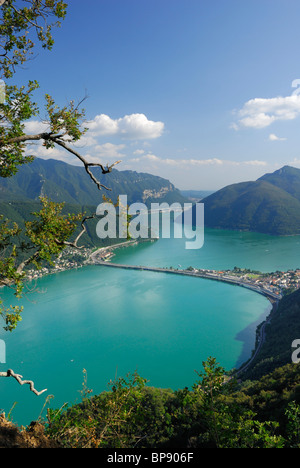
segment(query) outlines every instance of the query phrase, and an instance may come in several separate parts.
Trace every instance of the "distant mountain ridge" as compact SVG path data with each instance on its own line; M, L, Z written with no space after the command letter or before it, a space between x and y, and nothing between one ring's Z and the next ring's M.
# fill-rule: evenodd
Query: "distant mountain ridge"
M198 190L181 190L181 193L191 201L199 201L212 194L215 191L202 190L196 191Z
M122 171L114 170L109 174L103 175L99 167L92 170L100 182L111 188L111 192L104 189L100 192L82 166L73 166L57 160L45 160L37 158L30 164L22 166L16 175L8 179L0 179L0 201L38 201L39 197L45 195L55 202L64 202L72 205L76 204L92 206L96 206L101 203L103 193L116 202L118 195L127 195L129 204L136 202L142 202L149 206L151 202L184 202L188 201L170 181L154 175L132 171Z
M294 168L287 165L273 173L267 174L253 182L246 182L230 185L218 191L202 200L205 206L205 226L207 227L228 230L250 231L274 235L300 235L300 169Z

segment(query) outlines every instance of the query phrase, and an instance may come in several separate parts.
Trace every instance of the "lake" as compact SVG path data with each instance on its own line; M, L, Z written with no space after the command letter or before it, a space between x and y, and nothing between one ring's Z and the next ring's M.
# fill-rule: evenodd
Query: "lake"
M52 394L51 407L58 408L67 402L71 404L79 402L83 379L83 369L87 370L88 386L96 394L108 389L107 384L109 380L137 370L141 376L147 378L152 386L176 389L191 386L197 379L195 370L202 370L202 361L213 355L227 369L237 367L250 357L255 341L256 326L270 313L271 305L267 299L251 291L238 287L202 279L148 272L109 269L101 266L89 266L44 277L31 286L22 302L24 306L23 320L12 334L0 331L0 338L6 342L7 363L0 365L1 372L10 368L27 379L33 380L38 391L47 387L48 392L39 397L31 393L28 386L21 387L14 379L0 379L0 409L8 413L16 401L12 416L14 422L26 425L40 415L47 396ZM211 269L244 267L266 272L299 268L298 256L300 237L277 238L258 234L206 230L204 247L199 250L185 250L185 239L164 239L118 250L113 260L118 263L186 268L190 266ZM9 290L2 290L1 297L10 304L18 303Z

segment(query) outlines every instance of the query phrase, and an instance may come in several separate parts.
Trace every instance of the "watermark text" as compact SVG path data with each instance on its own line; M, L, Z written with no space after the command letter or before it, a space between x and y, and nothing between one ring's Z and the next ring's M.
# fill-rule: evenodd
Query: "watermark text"
M2 340L0 340L0 362L1 364L5 364L6 362L6 345L4 341Z
M188 240L185 244L185 248L189 250L202 248L204 244L204 204L198 203L194 205L191 203L185 203L183 207L180 203L174 203L170 205L167 203L152 203L150 209L143 203L134 203L128 207L127 202L127 196L122 194L119 198L118 208L112 203L101 203L97 208L96 215L102 217L97 224L96 231L98 237L102 239L111 238L128 239L171 238L180 239L184 238Z

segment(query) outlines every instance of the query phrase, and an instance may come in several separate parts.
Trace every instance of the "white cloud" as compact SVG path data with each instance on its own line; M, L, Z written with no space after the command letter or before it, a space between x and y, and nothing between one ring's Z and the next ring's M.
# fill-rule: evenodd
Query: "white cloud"
M296 167L300 167L300 159L296 157L291 161L287 162L289 163L284 163L290 166ZM283 164L280 165L283 166Z
M244 166L242 165L249 166L267 166L267 162L263 161L255 160L249 160L251 161L247 161L238 163L239 166Z
M274 134L270 134L269 136L269 140L272 141L286 141L286 138L281 138Z
M27 121L25 124L25 132L29 134L38 134L40 133L49 131L49 124L47 123L35 120L30 120L32 121Z
M163 133L165 126L163 122L157 121L157 122L149 120L145 115L136 113L137 114L125 115L124 117L117 119L113 119L104 114L98 115L92 120L84 124L89 130L86 134L81 137L81 139L73 145L78 148L86 146L88 147L97 146L99 137L110 136L115 136L123 139L134 140L150 140L159 138ZM26 133L35 134L49 131L49 125L48 123L36 120L33 120L26 122L25 127Z
M271 168L269 163L263 160L250 159L245 161L214 158L201 159L191 158L163 158L157 155L150 153L144 153L146 154L124 160L119 169L124 170L126 169L141 172L147 172L168 179L177 187L181 189L209 190L218 189L230 184L251 180L255 180L263 175L264 173L273 171L273 164Z
M72 165L82 166L82 162L75 156L74 156L69 152L63 149L56 147L48 149L44 146L43 146L42 142L38 142L30 145L29 144L26 150L26 155L31 155L43 159L54 159L62 161ZM108 164L118 160L122 160L125 156L121 151L125 148L125 145L116 145L109 143L101 145L97 145L92 152L86 153L83 155L86 160L91 163L101 163L105 165L107 162Z
M77 148L89 147L97 145L98 141L92 136L87 133L87 134L84 135L75 143L72 144Z
M232 127L237 130L242 127L258 129L262 129L268 127L276 121L287 121L296 119L300 114L300 95L292 95L285 97L279 97L267 99L257 98L248 101L238 113L239 118L238 122L233 124Z
M161 158L151 153L150 153L137 158L132 158L127 160L127 164L134 164L138 163L151 162L157 165L156 163L159 163L159 165L169 166L173 166L189 168L193 166L195 167L212 166L265 166L268 164L264 161L257 160L243 161L238 161L222 160L217 158L205 159L183 159Z
M122 118L116 119L115 120L104 114L97 115L97 116L86 125L92 133L93 136L117 136L128 139L140 140L155 139L160 137L163 133L165 126L163 122L155 122L150 120L143 114L135 114L127 115Z
M42 142L38 142L40 143L35 143L27 146L26 151L26 155L29 155L43 159L55 159L66 162L72 164L73 164L76 159L76 158L65 151L58 148L57 147L48 149L44 146L43 146Z
M106 143L102 145L98 145L93 149L94 157L101 158L107 160L118 158L119 159L124 157L124 154L120 152L125 148L125 145L117 145L110 143Z
M155 155L151 153L147 155L144 158L148 160L156 162L161 161L161 159Z
M142 154L145 152L134 152L134 154L140 155L140 157L132 158L128 159L128 163L135 163L133 164L150 161L151 162L158 162L165 161L155 155L151 153L147 154Z
M97 115L93 120L88 122L86 125L93 134L98 136L107 135L113 135L117 133L118 131L118 125L116 120L112 120L109 116L102 114L101 115Z

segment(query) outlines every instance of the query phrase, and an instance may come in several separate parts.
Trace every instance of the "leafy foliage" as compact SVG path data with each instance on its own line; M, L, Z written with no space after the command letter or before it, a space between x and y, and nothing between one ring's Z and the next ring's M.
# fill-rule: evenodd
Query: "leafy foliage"
M34 158L25 154L26 144L35 141L43 140L43 145L48 149L52 148L57 144L61 145L66 149L66 142L73 143L80 139L86 131L82 126L82 120L84 117L84 110L79 108L79 103L77 106L72 100L68 105L61 108L56 104L51 96L46 95L46 103L48 131L32 135L26 133L25 122L34 116L39 115L39 110L32 97L33 93L40 85L35 81L30 81L27 87L23 86L19 88L15 85L6 87L6 99L5 103L0 104L0 120L2 125L0 127L0 177L10 177L16 174L20 166L29 162L32 162Z
M0 47L2 50L0 57L0 68L5 78L11 78L16 71L16 67L25 63L33 53L33 50L35 46L34 35L45 49L51 50L54 44L52 30L54 26L59 26L66 15L67 4L60 0L23 0L23 7L19 7L19 2L15 0L5 0L2 6L0 30ZM54 23L48 23L48 18L54 18Z
M203 371L197 375L200 377L191 390L187 388L176 391L148 387L145 380L136 373L110 383L110 390L93 397L87 387L87 376L85 371L85 380L82 392L83 400L81 404L57 410L48 410L47 434L66 448L155 448L159 449L198 448L292 448L299 447L300 421L300 395L294 391L299 383L299 373L294 367L278 369L277 374L265 376L264 381L239 384L233 380L225 378L225 372L212 357L203 363ZM276 389L276 406L281 409L275 415L269 394ZM290 394L284 394L281 389L290 386ZM263 401L269 406L264 406Z
M38 111L36 105L32 100L32 94L38 87L38 82L29 82L28 87L23 86L19 88L16 86L6 86L6 102L0 104L0 119L1 123L0 130L0 176L6 178L16 174L18 166L34 161L33 158L24 154L25 147L23 143L14 140L23 136L25 127L24 122L36 115Z
M21 298L24 286L24 267L29 264L33 264L40 269L44 261L51 263L53 258L58 256L65 247L65 243L76 230L78 222L82 220L83 214L62 215L63 204L57 204L50 201L47 197L41 198L42 209L38 212L33 213L34 220L25 222L24 236L26 240L20 244L18 240L21 233L20 229L16 223L11 227L9 220L0 218L0 285L5 285L14 288L16 297ZM21 319L22 307L13 307L5 308L0 301L0 314L5 320L7 331L12 331ZM22 256L18 252L27 253L25 260L21 261Z
M33 213L36 219L35 221L26 222L26 234L30 240L38 249L35 255L34 264L39 268L39 260L45 260L51 263L51 260L53 255L57 257L65 246L64 242L68 240L77 227L77 223L82 220L82 215L78 215L70 214L66 217L60 215L64 204L58 204L51 201L45 197L41 197L42 207L42 211Z
M131 435L127 428L129 429L131 421L139 411L140 407L142 391L146 381L136 373L125 378L120 378L110 382L111 391L102 394L98 397L91 399L86 398L86 395L91 392L84 386L82 393L85 397L82 404L78 407L70 408L67 412L67 417L62 416L60 412L51 410L47 413L50 421L49 433L58 437L65 446L71 444L72 447L81 448L92 447L96 448L100 447L109 447L113 444L117 448L125 448L131 439Z

